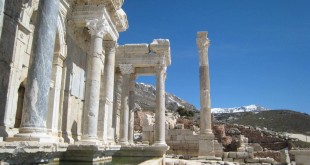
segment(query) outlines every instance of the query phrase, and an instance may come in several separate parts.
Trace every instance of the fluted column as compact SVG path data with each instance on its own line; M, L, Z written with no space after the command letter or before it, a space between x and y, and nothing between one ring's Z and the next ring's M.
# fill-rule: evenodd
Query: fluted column
M210 92L210 84L209 71L208 52L208 48L210 44L210 42L208 38L207 37L208 32L198 32L197 35L197 44L199 52L199 59L200 81L200 107L201 105L200 114L200 131L199 152L199 156L214 156L214 136L212 132L211 119L211 113Z
M105 61L104 78L103 82L104 86L104 98L103 96L104 102L104 110L103 108L104 114L104 119L103 126L104 124L103 131L103 140L105 143L109 143L114 142L114 131L112 127L112 118L114 89L115 61L115 54L116 42L114 41L106 41L104 42L105 50Z
M27 84L25 94L23 113L20 129L20 133L16 135L17 139L21 136L21 139L26 140L44 141L51 142L50 137L46 133L46 118L47 118L50 82L51 73L52 69L52 63L54 48L56 31L57 23L57 19L59 7L59 0L49 1L45 1L39 1L38 12L33 41L32 48L32 53L33 55L30 62L27 80Z
M134 71L134 69L132 65L130 64L120 64L119 66L123 79L122 86L121 105L120 128L120 137L119 144L124 145L128 145L128 128L129 120L128 122L129 116L129 84L130 76Z
M88 57L87 64L86 84L85 93L85 104L83 114L83 130L82 141L93 142L97 143L97 137L98 115L99 104L100 86L100 81L101 73L103 69L102 66L103 66L102 59L104 60L104 53L102 48L103 40L103 36L106 34L108 25L105 22L105 20L100 20L94 19L92 20L87 20L87 26L91 35L91 44Z
M156 68L156 74L157 78L156 83L156 103L155 122L155 134L154 145L166 145L165 138L165 88L166 70L166 66L160 66Z
M135 90L135 84L136 76L135 74L131 74L130 76L129 89L129 117L128 134L128 141L130 144L134 144L134 112Z

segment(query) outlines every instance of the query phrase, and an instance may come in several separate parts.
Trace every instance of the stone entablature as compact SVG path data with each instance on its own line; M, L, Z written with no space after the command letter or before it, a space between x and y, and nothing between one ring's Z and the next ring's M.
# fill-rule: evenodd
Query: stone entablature
M152 75L156 74L156 72L155 67L160 66L168 66L171 64L170 49L170 45L169 40L165 39L156 39L150 44L127 44L119 46L116 51L116 67L120 64L131 64L134 66L136 75L137 74L146 75Z

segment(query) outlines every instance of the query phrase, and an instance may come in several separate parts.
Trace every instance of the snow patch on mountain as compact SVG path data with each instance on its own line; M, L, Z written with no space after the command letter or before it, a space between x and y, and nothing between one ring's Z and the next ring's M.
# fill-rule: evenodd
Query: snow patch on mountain
M230 108L212 108L211 111L213 113L230 113L247 112L257 112L269 110L269 109L266 108L261 106L255 105L247 105L249 106L245 106Z

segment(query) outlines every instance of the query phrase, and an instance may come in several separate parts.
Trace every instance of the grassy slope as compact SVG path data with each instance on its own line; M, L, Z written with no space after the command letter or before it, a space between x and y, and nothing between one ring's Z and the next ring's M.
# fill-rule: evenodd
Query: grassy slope
M238 117L234 120L230 121L230 123L235 123L244 125L248 125L268 128L269 130L273 130L278 132L282 132L297 133L306 134L308 131L310 134L310 116L307 114L305 114L289 110L274 110L270 111L264 111L256 114L254 113L242 113L242 115Z

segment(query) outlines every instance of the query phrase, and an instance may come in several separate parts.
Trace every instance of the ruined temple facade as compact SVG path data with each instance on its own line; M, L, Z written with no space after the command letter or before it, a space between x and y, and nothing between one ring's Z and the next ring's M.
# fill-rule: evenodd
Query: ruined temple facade
M49 146L52 152L58 151L68 153L83 150L95 150L103 156L110 156L106 152L124 149L133 144L134 97L133 96L135 80L137 76L150 75L156 76L156 115L154 144L150 144L151 149L163 154L167 147L165 140L165 88L166 70L170 63L170 44L168 39L155 39L149 44L132 44L118 45L117 41L121 37L120 32L124 32L128 27L127 15L122 8L124 0L0 0L0 32L1 36L0 47L0 121L1 153L7 151L8 154L14 150L6 150L7 145L15 146L15 149L19 149L19 142L27 141L31 149L38 148L40 151L40 145L47 143L58 144ZM81 159L94 160L93 155L89 156ZM79 158L71 154L67 159L77 159ZM95 146L96 149L91 149L84 146ZM7 160L1 156L1 160Z

